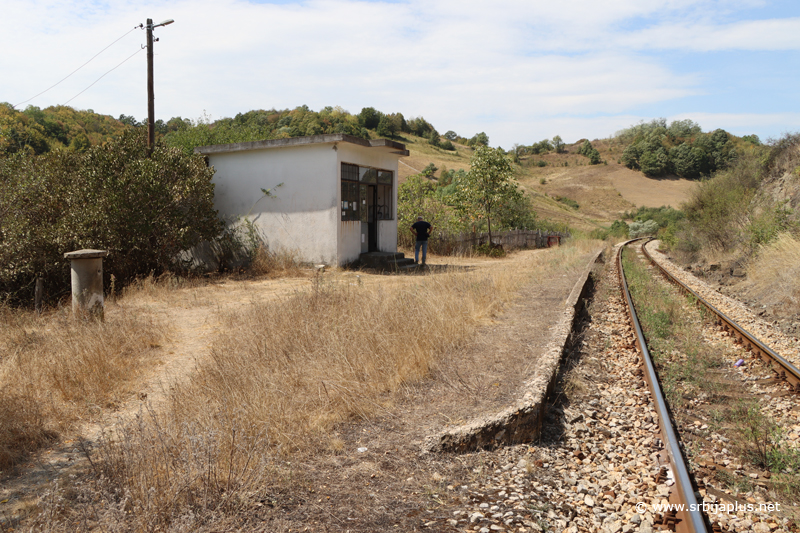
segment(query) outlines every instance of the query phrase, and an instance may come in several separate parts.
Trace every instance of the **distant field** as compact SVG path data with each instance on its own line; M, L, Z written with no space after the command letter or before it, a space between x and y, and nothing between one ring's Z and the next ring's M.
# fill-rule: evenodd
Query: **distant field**
M647 178L640 172L630 170L617 162L623 148L612 141L601 140L592 142L608 165L589 165L587 158L574 152L578 145L568 145L566 154L549 154L523 157L521 171L517 178L523 187L533 198L538 217L566 223L576 228L589 230L601 226L607 226L624 212L640 206L654 207L667 206L677 208L688 199L696 182L675 177L658 179ZM400 141L406 143L411 155L400 160L399 175L401 183L409 176L420 171L432 162L440 169L444 166L448 169L469 169L469 161L472 149L457 144L457 152L449 152L435 148L424 139L405 134ZM564 197L578 202L579 208L575 209L557 201L555 197ZM540 167L533 165L543 159L548 166Z

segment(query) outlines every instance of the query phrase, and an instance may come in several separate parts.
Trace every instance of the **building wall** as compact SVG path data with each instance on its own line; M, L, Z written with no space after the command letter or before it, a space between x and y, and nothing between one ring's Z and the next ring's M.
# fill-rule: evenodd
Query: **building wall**
M336 165L337 179L337 206L341 206L341 163L348 163L392 171L394 176L392 205L394 213L393 220L378 221L378 235L377 244L380 251L397 252L397 215L398 155L382 150L370 148L348 143L337 143L337 149L338 161ZM339 264L357 260L361 252L361 222L341 221L341 216L339 212L339 240L338 252Z
M216 154L209 155L209 164L215 168L215 206L228 224L235 224L238 219L246 217L252 221L259 236L273 251L285 250L295 252L303 261L338 264L337 236L340 223L339 199L340 193L339 177L340 173L337 155L331 144L306 145ZM261 188L272 189L273 197L265 197ZM274 188L282 182L282 187Z

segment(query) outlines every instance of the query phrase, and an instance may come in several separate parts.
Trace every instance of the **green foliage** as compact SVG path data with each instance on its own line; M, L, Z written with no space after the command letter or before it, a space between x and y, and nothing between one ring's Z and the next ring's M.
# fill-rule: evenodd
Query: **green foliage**
M554 199L560 203L566 205L575 209L579 209L579 205L576 201L566 197L560 196L555 196Z
M440 137L438 133L434 130L429 133L427 137L429 144L434 145L432 146L439 147L440 145ZM452 142L451 145L452 147Z
M761 146L762 144L759 137L755 134L750 134L752 135L744 135L741 139L744 141L757 146Z
M429 243L429 250L433 253L441 253L446 250L438 250L441 240L464 231L466 228L459 216L446 202L447 196L441 192L444 188L437 186L436 182L422 175L418 174L409 177L398 189L398 241L401 246L412 246L415 239L410 228L418 216L423 216L425 220L432 224L435 233L440 239L432 239Z
M517 200L522 195L513 177L513 171L510 161L501 149L493 149L487 146L479 146L472 155L470 171L456 181L453 197L457 208L470 218L485 220L487 224L489 235L491 240L491 222L495 209L507 203Z
M621 162L629 168L642 171L647 176L656 177L671 173L689 179L695 179L725 168L733 162L737 155L729 134L723 130L719 129L704 135L699 126L691 120L675 121L667 127L666 119L658 119L647 123L642 123L617 133L618 137L628 144L620 157Z
M383 114L371 107L362 108L362 109L358 116L358 119L361 126L370 129L375 129L377 128Z
M426 178L431 179L435 177L435 173L438 169L432 161L431 163L430 163L426 166L420 174Z
M316 113L305 106L300 106L292 110L254 110L238 114L232 118L223 118L213 122L207 115L195 121L188 121L178 117L167 122L171 129L164 137L164 141L170 146L178 147L187 153L192 153L195 147L201 146L325 134L340 133L368 139L370 134L361 123L361 116L353 115L341 108L328 106ZM398 124L403 124L402 115L398 114L387 116L381 114L380 120L384 120L384 136L391 136L393 132L400 131Z
M541 141L532 145L527 149L528 153L536 155L548 153L554 149L554 148L549 139L545 139Z
M610 234L617 237L627 238L629 235L629 227L627 223L622 220L617 220L612 223L610 230Z
M506 254L504 250L501 246L493 245L489 243L484 243L478 245L474 247L474 250L477 254L492 257L504 257Z
M43 276L51 295L61 294L68 278L68 262L62 257L65 252L86 248L106 249L110 252L104 264L105 272L123 283L137 276L160 272L180 266L176 262L179 254L205 240L213 239L223 227L213 207L213 171L207 167L201 156L189 156L159 143L147 158L146 129L130 129L119 138L81 153L61 150L38 156L22 154L0 159L0 291L10 298L28 301L32 296L32 281L37 276Z
M444 150L453 151L457 150L453 143L449 140L444 140L446 141L439 143L439 148L440 148Z
M556 135L552 140L552 146L556 153L563 153L566 151L565 144L560 136Z
M589 140L587 139L578 150L578 153L587 157L592 165L599 164L601 161L600 152L594 148Z
M624 218L627 219L640 222L651 219L656 220L661 227L665 227L668 223L683 219L686 215L679 210L666 206L656 208L650 207L642 206L635 210L624 213Z
M653 220L647 220L642 222L632 222L629 226L629 236L632 238L655 235L659 228L658 223Z
M532 230L539 228L539 222L530 197L524 195L520 195L498 205L495 211L496 226L501 229L509 229Z
M408 132L420 137L427 137L430 133L436 129L422 117L410 119L407 124Z
M454 131L450 130L443 135L446 140L451 141L456 141L458 137L458 136Z
M19 152L34 154L41 154L52 150L70 147L85 149L90 145L102 144L122 133L128 127L111 117L96 114L91 111L78 111L66 106L54 106L44 109L29 105L23 112L15 110L10 104L0 102L0 157Z
M468 141L468 145L472 147L476 147L483 146L487 147L489 144L489 138L487 134L482 131L474 136Z

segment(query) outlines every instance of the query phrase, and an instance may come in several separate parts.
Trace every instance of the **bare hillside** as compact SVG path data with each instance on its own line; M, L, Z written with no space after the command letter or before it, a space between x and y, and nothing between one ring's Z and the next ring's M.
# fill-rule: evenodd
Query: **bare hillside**
M624 212L640 206L654 207L667 206L677 208L688 199L695 182L675 177L656 179L648 178L640 172L631 170L616 162L623 148L612 141L595 140L593 144L608 164L590 165L587 158L576 153L578 143L567 146L567 153L526 156L520 160L518 179L525 190L533 196L535 207L540 218L563 222L578 229L590 230L600 226L607 226ZM472 149L459 144L455 153L433 147L424 139L407 135L400 140L407 145L411 155L400 160L399 178L402 183L408 176L421 172L430 162L439 168L468 170ZM571 200L579 204L576 209L572 203L563 199ZM540 161L544 161L545 166L538 166Z

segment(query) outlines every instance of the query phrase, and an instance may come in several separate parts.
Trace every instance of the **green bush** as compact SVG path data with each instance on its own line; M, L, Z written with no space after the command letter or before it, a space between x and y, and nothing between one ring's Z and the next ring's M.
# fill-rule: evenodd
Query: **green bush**
M559 202L575 209L579 209L579 205L576 201L569 198L560 196L555 196L555 200Z
M37 156L22 154L0 160L0 290L4 299L30 301L33 291L33 280L38 276L44 277L49 296L58 296L68 291L69 265L62 255L66 252L87 248L109 250L109 255L103 264L107 281L111 275L123 283L136 277L180 267L176 261L179 254L203 241L212 239L220 233L222 225L213 206L214 190L211 181L213 172L199 155L187 155L178 149L157 145L151 156L147 156L146 129L129 129L120 138L82 153L60 150Z

